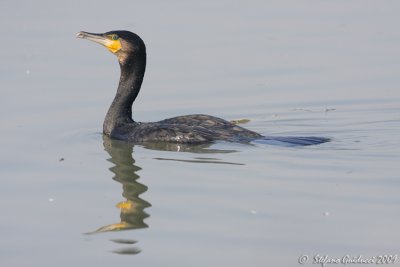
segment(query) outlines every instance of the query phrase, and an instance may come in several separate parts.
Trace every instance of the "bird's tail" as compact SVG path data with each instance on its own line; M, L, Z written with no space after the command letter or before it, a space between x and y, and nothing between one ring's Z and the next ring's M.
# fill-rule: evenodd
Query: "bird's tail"
M323 137L317 137L311 136L307 137L293 136L265 136L261 138L254 141L256 143L272 145L290 146L303 146L316 145L324 143L329 142L331 139Z

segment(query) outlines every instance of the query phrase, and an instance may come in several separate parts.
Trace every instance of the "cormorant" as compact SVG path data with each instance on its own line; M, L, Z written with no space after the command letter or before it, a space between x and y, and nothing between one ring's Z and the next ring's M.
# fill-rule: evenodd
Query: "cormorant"
M249 142L257 139L274 140L281 141L279 138L271 137L265 137L255 132L246 129L228 121L212 116L200 114L181 116L171 118L156 122L137 122L132 119L132 105L136 98L140 90L145 72L146 62L146 48L144 42L137 34L127 31L111 31L100 34L90 33L81 31L75 36L98 43L104 46L118 58L121 70L121 74L119 84L116 95L106 115L103 126L103 130L104 134L112 138L135 143L152 142L167 142L197 144L221 140L235 142ZM288 137L287 141L285 137L281 137L282 141L298 145L307 145L323 143L329 140L325 138L311 137Z

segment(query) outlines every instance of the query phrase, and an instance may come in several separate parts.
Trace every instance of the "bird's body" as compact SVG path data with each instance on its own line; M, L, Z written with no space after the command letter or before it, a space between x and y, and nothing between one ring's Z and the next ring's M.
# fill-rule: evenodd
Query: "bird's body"
M156 122L143 123L134 121L132 117L132 105L136 98L141 88L146 66L146 48L142 39L137 35L128 31L112 31L101 34L96 34L84 32L79 32L76 37L87 39L103 45L110 51L117 56L121 70L121 74L119 84L116 95L107 113L103 126L103 130L104 134L114 139L123 140L134 143L153 142L168 142L194 144L210 142L220 140L236 142L248 142L265 137L255 132L248 130L228 121L213 116L198 114L192 115L180 116ZM330 139L313 137L306 137L301 139L299 145L306 145L322 143Z
M148 122L144 123L136 122L130 122L122 125L110 134L111 139L112 138L138 143L147 142L164 142L187 143L191 143L195 144L215 141L220 140L236 142L247 142L262 137L262 135L246 129L228 121L212 116L199 114L174 117L157 122Z

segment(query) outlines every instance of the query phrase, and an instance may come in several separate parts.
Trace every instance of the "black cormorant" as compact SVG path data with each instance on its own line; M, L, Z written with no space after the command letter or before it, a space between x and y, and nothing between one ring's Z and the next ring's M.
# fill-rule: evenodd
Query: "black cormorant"
M273 137L265 137L255 132L246 129L223 119L207 115L200 114L181 116L171 118L156 122L147 122L149 123L135 122L132 118L132 105L136 98L140 90L145 72L146 62L146 48L142 39L134 33L127 31L112 31L100 34L89 33L81 31L77 35L78 38L88 39L104 46L118 58L121 70L121 74L119 84L116 95L106 115L103 126L103 130L104 134L114 139L124 140L135 143L152 142L167 142L196 144L221 140L237 142L249 142L256 139L279 140ZM287 137L290 139L281 141L302 145L306 145L322 143L329 140L325 138L311 137Z

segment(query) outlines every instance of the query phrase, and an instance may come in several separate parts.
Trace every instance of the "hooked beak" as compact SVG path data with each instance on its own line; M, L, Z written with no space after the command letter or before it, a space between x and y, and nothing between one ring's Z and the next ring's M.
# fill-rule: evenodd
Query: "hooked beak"
M120 40L114 40L110 39L102 34L90 33L82 31L76 34L77 39L78 38L86 39L100 44L104 46L110 51L113 53L115 53L121 49L121 44Z

